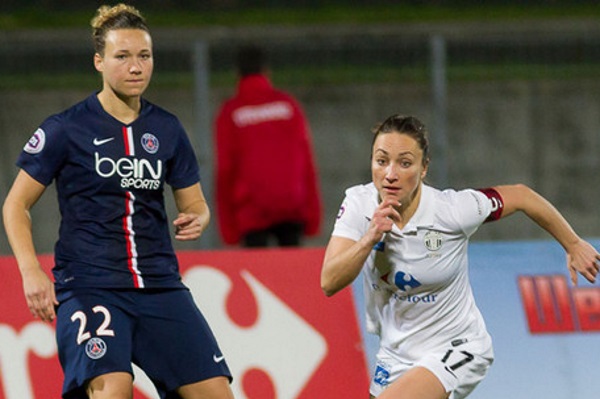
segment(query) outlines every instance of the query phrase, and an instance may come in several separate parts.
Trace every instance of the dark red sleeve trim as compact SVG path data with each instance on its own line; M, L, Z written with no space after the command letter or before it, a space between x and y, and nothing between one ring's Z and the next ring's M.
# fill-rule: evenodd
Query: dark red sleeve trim
M490 201L492 206L492 210L485 222L489 222L498 220L501 218L504 205L503 200L500 194L494 188L490 188L477 189L486 195Z

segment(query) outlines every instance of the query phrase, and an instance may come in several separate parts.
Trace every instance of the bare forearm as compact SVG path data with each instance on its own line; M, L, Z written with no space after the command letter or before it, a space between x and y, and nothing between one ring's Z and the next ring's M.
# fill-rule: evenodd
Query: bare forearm
M327 296L331 296L352 283L359 274L366 260L372 249L372 245L363 238L360 241L346 244L344 249L340 250L336 248L335 243L332 249L329 245L326 253L321 275L321 286L323 291ZM344 243L338 244L344 246Z
M599 269L600 255L592 245L580 238L568 222L552 204L527 186L516 184L518 185L502 186L495 187L504 200L503 218L517 211L521 211L558 241L567 253L567 263L573 284L577 284L577 273L581 273L589 282L594 282Z
M210 222L211 216L210 211L208 205L204 199L199 199L193 203L189 204L184 208L179 210L180 213L196 215L202 226L202 232L206 229Z
M547 200L533 190L529 189L526 191L523 211L526 215L555 238L563 247L568 252L570 247L577 244L581 240L568 222L556 208Z
M32 227L31 218L29 212L16 204L8 198L3 207L3 219L6 233L13 253L17 261L20 270L22 274L27 272L29 268L36 267L40 267L38 262L32 236Z
M210 211L199 184L196 184L186 188L175 190L174 193L176 205L179 212L178 216L173 222L176 228L176 239L186 241L194 240L198 239L207 227L210 221Z

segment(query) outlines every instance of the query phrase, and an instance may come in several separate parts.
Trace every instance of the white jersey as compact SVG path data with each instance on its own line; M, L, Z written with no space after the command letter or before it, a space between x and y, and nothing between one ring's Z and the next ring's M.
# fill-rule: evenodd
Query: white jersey
M478 341L491 353L491 340L480 312L476 306L469 281L467 251L469 238L494 210L494 203L482 192L470 189L460 191L448 190L442 191L423 185L420 203L416 212L404 228L400 229L395 225L373 249L363 267L367 313L367 330L380 336L381 349L403 362L414 363L430 352L457 342ZM378 205L378 194L374 184L349 187L339 213L332 235L358 241L366 232L373 214Z

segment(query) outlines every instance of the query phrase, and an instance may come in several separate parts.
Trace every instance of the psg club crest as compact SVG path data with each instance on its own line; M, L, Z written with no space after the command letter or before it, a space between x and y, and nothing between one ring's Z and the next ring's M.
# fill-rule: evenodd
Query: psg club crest
M142 136L141 141L142 147L143 147L145 151L151 154L155 154L158 150L159 146L159 142L158 140L153 134L149 133L146 133Z
M106 352L107 348L106 344L101 338L95 337L89 340L85 346L85 350L88 357L92 359L98 359L104 356Z

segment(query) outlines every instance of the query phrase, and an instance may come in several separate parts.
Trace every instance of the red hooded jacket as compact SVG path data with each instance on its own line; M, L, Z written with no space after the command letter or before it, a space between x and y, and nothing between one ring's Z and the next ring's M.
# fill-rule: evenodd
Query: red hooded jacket
M282 222L304 222L306 236L316 235L319 231L321 220L321 201L308 124L299 103L288 94L274 88L266 76L257 74L244 77L239 81L237 94L223 103L216 118L215 141L217 150L216 165L216 203L218 222L223 241L228 244L236 244L247 233L253 230L261 230Z

